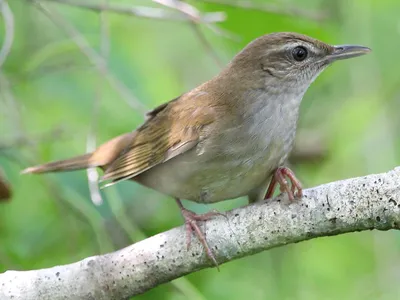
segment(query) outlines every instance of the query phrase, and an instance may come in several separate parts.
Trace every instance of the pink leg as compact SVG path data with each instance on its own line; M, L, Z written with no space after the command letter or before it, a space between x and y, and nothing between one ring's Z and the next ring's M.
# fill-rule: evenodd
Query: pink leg
M282 174L289 178L289 179L291 182L291 191L292 195L296 198L301 198L303 194L302 191L302 186L300 182L296 177L293 171L290 169L286 167L282 168Z
M198 224L199 221L205 221L210 219L218 215L223 215L222 213L216 212L210 212L203 214L199 215L191 211L184 208L180 199L176 198L176 201L180 209L185 221L186 231L187 249L190 249L192 233L196 235L200 242L203 246L207 254L210 259L215 265L218 269L218 264L216 259L211 249L208 244L204 234L200 228Z
M265 196L264 199L268 199L272 198L274 192L276 187L277 181L275 178L275 174L271 176L271 180L267 191Z
M302 187L300 181L296 177L294 173L289 168L285 167L280 167L276 169L276 170L271 179L271 181L264 199L268 199L272 197L277 183L279 183L281 192L287 192L290 202L296 200L294 199L302 197ZM291 188L286 178L287 177L291 184Z

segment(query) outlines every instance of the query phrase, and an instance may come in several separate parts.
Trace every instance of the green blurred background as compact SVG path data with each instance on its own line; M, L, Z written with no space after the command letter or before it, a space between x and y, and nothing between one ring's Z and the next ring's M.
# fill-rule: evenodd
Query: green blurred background
M14 196L11 203L0 206L0 272L10 269L25 270L70 263L86 257L116 250L146 237L182 224L180 213L172 199L131 182L125 182L101 191L104 202L100 207L92 204L86 171L40 176L19 176L20 169L30 165L86 152L88 136L98 144L138 126L143 120L143 111L173 98L207 80L221 70L215 58L225 64L251 40L263 34L276 31L294 31L304 33L332 44L352 43L370 46L374 51L368 56L335 64L321 75L306 94L301 107L300 130L309 138L318 137L318 144L306 143L306 147L321 147L320 160L296 160L293 168L306 187L355 176L386 171L400 164L399 112L400 108L400 2L396 0L360 0L252 1L256 3L271 3L283 8L296 8L310 12L326 12L329 16L321 21L299 15L277 14L196 1L189 2L202 12L225 11L228 19L217 25L224 34L214 32L204 25L199 27L213 50L208 49L199 37L199 33L191 23L148 19L118 14L102 14L79 8L43 1L60 28L30 1L9 0L15 20L15 41L0 76L0 164L12 185ZM375 299L400 299L400 237L398 233L372 231L317 239L268 251L223 265L220 273L213 269L204 270L156 288L135 299ZM201 213L212 209L226 210L246 204L243 198L212 205L201 205L185 202L186 207ZM107 67L100 72L81 50L99 59L93 52L104 55ZM123 1L127 5L143 5L168 9L148 1ZM0 41L4 41L4 22L0 19ZM142 103L142 108L134 108L127 102Z

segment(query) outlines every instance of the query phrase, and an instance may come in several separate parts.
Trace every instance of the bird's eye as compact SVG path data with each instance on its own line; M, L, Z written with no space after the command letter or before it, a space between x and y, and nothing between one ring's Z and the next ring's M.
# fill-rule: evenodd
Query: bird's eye
M296 46L292 51L293 58L297 61L302 61L306 59L308 55L308 52L306 48L302 46Z

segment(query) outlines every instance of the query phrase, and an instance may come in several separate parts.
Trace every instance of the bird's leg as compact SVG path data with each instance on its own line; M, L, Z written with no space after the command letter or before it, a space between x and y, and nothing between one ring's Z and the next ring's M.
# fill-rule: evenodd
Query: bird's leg
M185 221L186 233L187 249L190 249L192 233L196 235L200 242L203 246L207 254L207 255L214 264L218 269L218 264L214 255L211 249L208 244L205 236L198 224L199 221L205 221L210 219L218 215L224 215L221 213L213 211L203 214L197 214L183 207L181 200L175 197L175 199L181 211L183 217Z
M286 167L278 167L272 176L267 192L264 199L268 199L272 197L277 183L280 185L280 190L282 193L285 192L287 193L290 201L294 201L296 198L300 198L302 195L302 187L300 181L296 177L292 170ZM288 178L291 184L290 188L288 181L285 179Z
M275 177L275 175L274 173L271 177L271 179L265 196L264 199L268 199L272 198L274 192L276 187L277 181Z

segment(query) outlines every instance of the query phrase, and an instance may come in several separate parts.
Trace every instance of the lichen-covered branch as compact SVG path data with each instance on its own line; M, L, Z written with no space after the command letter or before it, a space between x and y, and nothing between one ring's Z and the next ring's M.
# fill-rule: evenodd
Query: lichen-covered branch
M288 204L285 199L279 197L270 201L239 208L226 213L226 217L221 216L206 222L204 225L208 241L220 264L268 249L317 237L335 235L349 232L376 229L380 230L399 229L400 225L400 167L387 173L372 175L330 183L306 190L302 199L294 203ZM8 271L0 275L0 299L28 300L35 299L97 299L124 299L144 292L156 286L184 275L214 265L207 258L197 240L194 238L190 249L186 249L184 226L181 226L149 238L113 253L91 257L72 264L45 269L28 271Z

